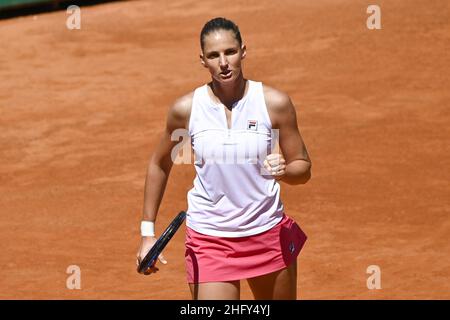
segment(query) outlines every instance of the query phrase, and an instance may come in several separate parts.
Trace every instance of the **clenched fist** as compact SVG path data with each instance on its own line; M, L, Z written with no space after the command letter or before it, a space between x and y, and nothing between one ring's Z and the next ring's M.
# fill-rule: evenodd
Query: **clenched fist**
M271 175L275 177L276 180L280 180L282 177L286 172L286 162L282 154L271 154L266 157L266 158L263 163L264 167Z

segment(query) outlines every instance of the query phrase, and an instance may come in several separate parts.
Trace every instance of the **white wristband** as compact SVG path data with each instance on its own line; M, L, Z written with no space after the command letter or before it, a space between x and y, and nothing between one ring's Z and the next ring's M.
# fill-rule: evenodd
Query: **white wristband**
M154 229L154 222L150 221L142 221L141 224L141 236L155 236Z

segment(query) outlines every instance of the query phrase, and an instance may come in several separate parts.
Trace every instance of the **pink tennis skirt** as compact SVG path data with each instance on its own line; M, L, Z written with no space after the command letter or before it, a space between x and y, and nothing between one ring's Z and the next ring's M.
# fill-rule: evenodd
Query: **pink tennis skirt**
M186 229L185 247L186 245L185 258L188 283L215 282L233 281L251 278L274 272L287 267L295 261L307 238L305 234L293 219L284 214L282 220L274 227L262 233L250 236L235 238L211 236L199 233L188 227Z

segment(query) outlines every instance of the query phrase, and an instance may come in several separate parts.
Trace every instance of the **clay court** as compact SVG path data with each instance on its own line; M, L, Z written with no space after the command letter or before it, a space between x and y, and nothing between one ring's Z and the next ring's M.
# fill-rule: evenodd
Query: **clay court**
M287 213L295 219L309 237L299 257L298 284L299 299L450 299L450 92L449 88L450 4L445 0L360 1L344 0L227 1L159 0L112 2L81 8L81 30L67 30L65 10L0 20L0 155L0 224L1 256L0 299L191 299L184 270L184 225L164 250L168 264L149 277L137 274L135 266L147 163L165 122L166 111L176 98L209 81L209 74L198 62L200 28L212 17L223 16L237 21L248 49L243 71L247 78L264 82L288 93L296 106L299 126L312 160L312 178L306 185L294 186L282 184L282 197ZM158 217L157 233L162 231L179 211L187 208L186 193L192 187L193 165L174 165ZM373 3L381 7L382 30L368 30L366 8ZM70 290L66 288L67 267L74 264L81 268L81 290ZM377 264L381 270L381 290L368 290L366 268ZM247 284L243 281L241 299L253 299Z

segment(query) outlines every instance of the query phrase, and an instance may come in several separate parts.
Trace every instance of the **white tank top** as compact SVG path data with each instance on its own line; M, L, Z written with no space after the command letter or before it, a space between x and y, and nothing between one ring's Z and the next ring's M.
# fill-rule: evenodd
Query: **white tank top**
M273 148L275 139L264 98L262 83L248 80L248 89L244 97L232 106L231 129L228 128L224 106L213 101L208 93L208 88L206 84L196 89L193 98L189 127L192 147L194 151L196 175L193 188L188 192L188 206L186 222L187 226L200 233L220 237L242 237L261 233L275 226L283 217L283 205L280 199L280 185L271 175L263 175L263 161Z

